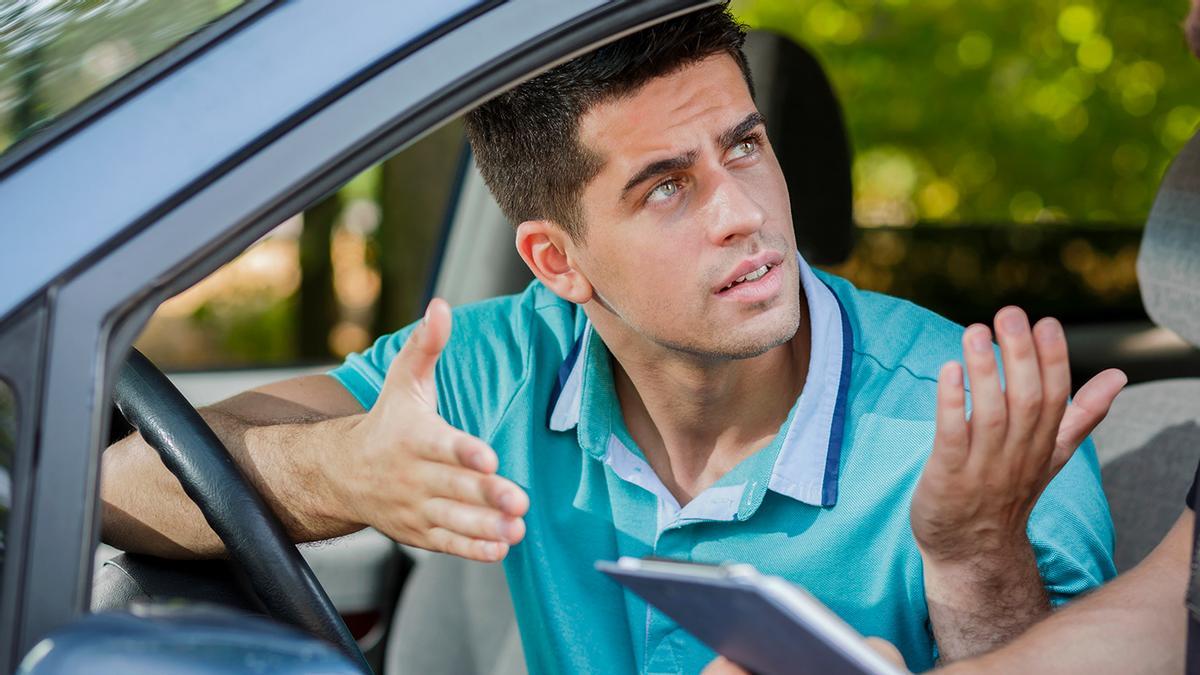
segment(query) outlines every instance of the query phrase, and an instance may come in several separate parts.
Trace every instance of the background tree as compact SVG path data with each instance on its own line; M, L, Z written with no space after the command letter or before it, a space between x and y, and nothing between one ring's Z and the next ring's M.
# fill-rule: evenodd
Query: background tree
M295 317L298 357L303 360L326 361L332 356L329 344L329 335L338 318L338 307L333 284L333 269L330 255L332 234L342 210L341 192L333 192L305 211L299 245L300 280Z
M422 309L420 304L428 283L433 259L430 253L435 246L445 220L447 207L455 181L444 179L455 171L461 160L464 146L462 126L458 120L446 125L383 163L377 193L381 216L375 237L381 281L377 312L370 332L376 335L393 331L414 320Z

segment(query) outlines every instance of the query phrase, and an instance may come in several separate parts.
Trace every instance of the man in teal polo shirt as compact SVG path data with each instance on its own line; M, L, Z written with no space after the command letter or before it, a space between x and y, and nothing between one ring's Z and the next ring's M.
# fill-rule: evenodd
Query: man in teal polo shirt
M535 672L697 672L714 655L667 619L593 570L595 560L652 555L706 562L741 560L804 585L861 631L896 643L913 669L978 652L1015 634L1056 604L1111 577L1111 528L1090 445L1068 462L1039 501L991 488L1009 478L971 471L967 457L1020 449L1049 463L1081 442L1121 386L1112 379L1099 381L1098 405L1069 409L1065 343L1058 323L1045 319L1033 328L1015 307L997 314L997 337L1008 375L1003 389L988 327L963 329L906 302L857 290L843 280L811 270L797 254L785 183L752 99L739 28L720 6L672 20L565 63L479 107L466 121L482 174L517 229L517 250L538 279L524 293L454 310L435 300L421 323L387 336L331 373L268 386L202 411L297 540L328 538L370 525L402 542L480 560L504 560L530 669ZM119 546L170 555L216 555L221 546L144 444L132 437L104 453L104 538ZM960 358L970 374L972 415L968 425L964 384ZM969 512L976 527L965 533L956 520Z
M487 441L499 454L499 473L518 483L530 496L526 538L504 560L531 672L627 671L636 663L639 672L699 672L713 653L661 614L592 569L593 561L649 555L701 562L744 561L803 585L862 633L884 637L899 647L914 671L931 668L934 656L922 581L922 562L909 525L908 503L933 439L937 372L944 361L960 358L961 328L908 302L856 289L842 279L813 270L794 255L805 299L812 346L807 377L777 435L682 506L647 461L624 421L610 354L584 311L535 282L521 295L463 307L454 312L454 329L436 368L437 407L447 422ZM1110 559L1112 533L1091 449L1066 466L1033 513L1029 534L1049 596L1056 604L1096 586L1115 574ZM368 409L375 405L388 366L412 333L412 327L387 336L331 373Z

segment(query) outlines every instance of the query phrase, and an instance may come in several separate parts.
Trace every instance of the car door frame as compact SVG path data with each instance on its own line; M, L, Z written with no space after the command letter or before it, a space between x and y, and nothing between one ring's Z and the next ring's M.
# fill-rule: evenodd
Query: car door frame
M655 22L716 2L711 0L509 0L484 3L415 42L396 44L388 58L348 73L336 89L310 92L306 106L280 113L274 126L248 146L223 148L224 160L214 167L199 167L168 196L127 210L116 235L59 271L52 280L15 307L0 307L0 353L16 344L34 358L25 364L32 378L8 377L26 406L21 408L12 520L0 604L0 669L9 670L43 636L86 611L99 526L98 469L106 429L110 385L132 342L158 304L229 261L277 223L488 96L580 52ZM112 104L32 156L0 180L0 191L16 177L78 181L78 217L86 217L91 166L67 166L72 175L48 174L49 159L81 142L92 125L116 115L138 115L137 96ZM296 42L283 21L273 33L271 23L285 12L304 12L307 26L334 20L344 5L317 1L285 3L245 18L274 43L246 45L246 24L206 45L206 52L279 48ZM354 8L360 25L403 20L406 3L376 2ZM193 75L185 63L145 84L143 93ZM28 325L23 341L7 338L14 328ZM25 227L54 227L51 221L36 222L36 211L25 206L35 219ZM232 78L253 77L247 73L221 73Z

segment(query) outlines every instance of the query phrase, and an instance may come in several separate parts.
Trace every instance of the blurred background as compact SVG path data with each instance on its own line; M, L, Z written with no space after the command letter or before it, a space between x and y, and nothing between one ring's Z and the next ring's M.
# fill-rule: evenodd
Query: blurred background
M1134 270L1140 231L1167 163L1200 124L1200 67L1186 51L1179 26L1187 0L736 0L734 12L750 26L782 32L811 49L826 70L842 106L852 148L855 247L848 261L831 268L863 287L903 296L963 323L988 319L1002 304L1019 303L1036 316L1055 314L1071 324L1144 321ZM161 306L137 345L167 371L329 363L416 318L427 293L451 206L469 161L460 124L455 121L355 178L343 188L287 221L218 272ZM220 1L111 0L107 2L12 0L0 8L0 152L40 129L120 77L137 77L137 68L240 3ZM104 161L98 157L95 180L104 181Z

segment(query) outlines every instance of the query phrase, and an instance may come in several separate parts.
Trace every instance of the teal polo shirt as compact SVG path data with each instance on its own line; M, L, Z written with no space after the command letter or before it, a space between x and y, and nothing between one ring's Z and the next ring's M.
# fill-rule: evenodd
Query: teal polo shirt
M937 370L948 360L961 360L961 327L906 301L857 289L843 279L812 269L800 259L801 280L808 304L813 347L805 386L775 438L682 508L655 474L625 426L613 384L611 356L582 311L534 281L522 294L456 308L451 338L436 368L439 413L451 424L488 442L500 456L500 473L525 488L530 498L526 539L512 549L504 562L530 673L697 673L715 654L665 616L593 569L593 562L627 556L656 556L703 563L744 562L805 587L861 633L886 638L898 647L912 670L931 669L936 655L923 588L922 564L909 524L910 497L933 444ZM1112 558L1113 532L1094 448L1088 440L1047 488L1030 517L1029 534L1047 591L1056 605L1115 576ZM412 330L412 325L349 357L332 374L368 409L375 403L389 363Z

